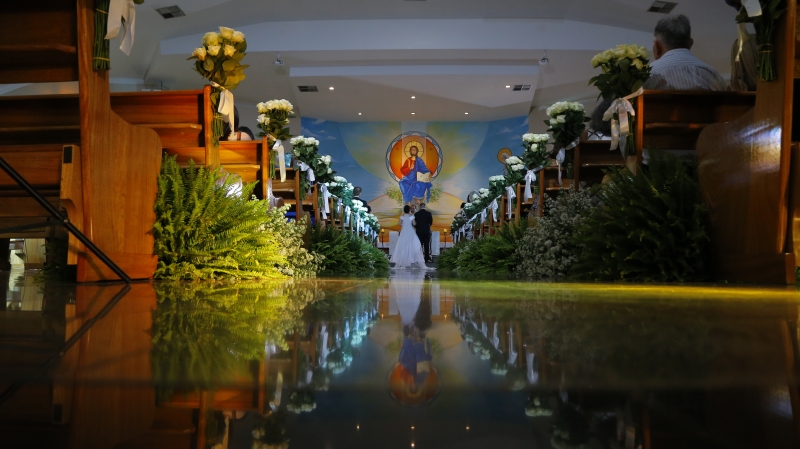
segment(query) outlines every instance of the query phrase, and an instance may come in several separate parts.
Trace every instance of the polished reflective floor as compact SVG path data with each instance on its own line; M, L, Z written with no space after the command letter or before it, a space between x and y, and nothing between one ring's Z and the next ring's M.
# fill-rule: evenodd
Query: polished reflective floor
M0 287L6 290L0 309L0 446L15 448L282 448L795 448L799 446L798 324L800 293L794 288L529 283L442 277L436 273L404 269L382 279L327 279L229 283L162 283L78 285L36 280L34 272L0 272Z

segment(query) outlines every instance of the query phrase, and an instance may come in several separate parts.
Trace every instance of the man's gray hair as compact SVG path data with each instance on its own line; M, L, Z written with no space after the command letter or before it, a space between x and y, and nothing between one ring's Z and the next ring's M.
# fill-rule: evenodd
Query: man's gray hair
M426 204L424 203L420 203L419 205L420 209L424 209L426 208Z
M661 19L656 25L654 34L655 38L665 46L668 50L680 48L690 48L692 43L691 34L691 27L689 19L684 14L678 15L671 15Z

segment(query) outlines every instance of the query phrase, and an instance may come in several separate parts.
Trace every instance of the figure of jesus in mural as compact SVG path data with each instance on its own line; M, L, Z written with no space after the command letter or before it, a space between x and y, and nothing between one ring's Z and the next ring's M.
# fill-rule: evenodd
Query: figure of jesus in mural
M422 158L418 157L419 153L419 149L417 145L413 143L408 150L408 157L404 162L401 168L403 178L399 180L399 186L406 204L412 203L416 200L418 202L422 200L430 201L430 191L432 184L430 180L431 176L431 172L424 162Z

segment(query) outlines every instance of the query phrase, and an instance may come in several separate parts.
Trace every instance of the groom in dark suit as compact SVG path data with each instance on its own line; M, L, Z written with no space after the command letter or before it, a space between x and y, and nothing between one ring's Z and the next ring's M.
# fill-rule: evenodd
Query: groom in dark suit
M416 233L423 247L424 257L426 262L431 262L431 236L432 214L426 210L426 206L425 203L420 203L419 207L419 211L415 213L414 217Z

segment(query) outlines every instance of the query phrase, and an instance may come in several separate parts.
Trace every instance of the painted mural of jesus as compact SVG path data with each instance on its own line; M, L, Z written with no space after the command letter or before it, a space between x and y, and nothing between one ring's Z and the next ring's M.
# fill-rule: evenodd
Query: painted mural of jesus
M399 180L399 186L405 202L410 203L416 199L430 201L430 192L432 184L427 176L428 182L420 180L418 174L430 174L431 172L422 159L418 157L419 149L416 145L412 145L409 149L409 156L404 162L401 168L403 178Z

